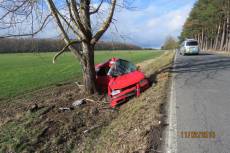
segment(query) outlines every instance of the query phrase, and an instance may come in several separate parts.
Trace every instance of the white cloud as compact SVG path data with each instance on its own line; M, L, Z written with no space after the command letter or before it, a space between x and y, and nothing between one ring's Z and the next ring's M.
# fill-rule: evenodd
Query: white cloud
M160 47L163 42L168 35L172 35L172 36L176 37L180 34L183 25L191 9L192 6L193 5L189 4L182 7L168 11L164 11L164 7L163 6L159 7L157 7L153 5L149 6L144 10L138 11L134 11L124 10L120 12L116 13L115 17L117 20L116 24L120 34L128 36L127 39L128 42L135 43L141 46L148 47ZM108 31L107 35L109 35L114 39L118 39L119 35L112 35ZM114 31L113 27L112 29L111 27L110 31ZM108 38L109 36L105 37Z

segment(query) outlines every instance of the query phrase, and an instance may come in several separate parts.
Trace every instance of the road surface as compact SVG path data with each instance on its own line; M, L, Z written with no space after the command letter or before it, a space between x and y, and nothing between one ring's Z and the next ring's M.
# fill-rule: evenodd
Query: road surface
M182 56L177 53L173 71L174 76L172 82L172 86L170 108L170 114L169 118L170 124L169 139L169 147L168 152L175 153L230 153L230 57L227 57L209 54L205 54L190 56ZM207 132L211 132L208 139L207 136ZM185 136L185 131L190 133L190 135L187 133ZM193 137L191 134L193 131Z

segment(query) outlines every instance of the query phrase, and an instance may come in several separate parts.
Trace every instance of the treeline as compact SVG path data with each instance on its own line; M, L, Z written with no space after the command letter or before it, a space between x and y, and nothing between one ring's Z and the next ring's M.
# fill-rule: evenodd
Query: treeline
M225 51L230 51L230 0L198 0L194 6L185 24L184 25L182 33L180 39L181 41L187 38L193 38L197 39L199 43L201 48L204 50Z
M38 39L24 38L26 39L19 38L21 39L15 38L1 38L0 41L0 53L22 53L41 52L56 52L62 49L65 45L63 41L62 40L54 39ZM98 43L95 47L96 50L137 50L141 49L141 47L131 44L116 42L106 42L100 41L102 42L98 42ZM78 48L81 49L80 45L79 44Z

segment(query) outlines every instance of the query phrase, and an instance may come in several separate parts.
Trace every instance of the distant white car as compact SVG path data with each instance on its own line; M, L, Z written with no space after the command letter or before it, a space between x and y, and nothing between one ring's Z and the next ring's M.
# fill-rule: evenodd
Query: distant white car
M184 41L181 45L179 51L181 55L191 54L195 54L198 55L200 51L199 45L197 40L193 39L188 39Z

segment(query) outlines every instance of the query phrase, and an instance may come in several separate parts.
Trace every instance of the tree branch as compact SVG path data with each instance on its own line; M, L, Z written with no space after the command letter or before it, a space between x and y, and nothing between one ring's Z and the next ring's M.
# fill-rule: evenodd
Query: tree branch
M68 27L79 37L81 37L80 32L79 34L78 31L75 30L73 26L72 26L70 22L68 22L66 18L57 10L57 12L58 14ZM79 30L78 27L77 30ZM81 39L83 38L79 38Z
M81 35L82 38L83 35L81 30L80 32L80 28L72 13L70 1L69 3L69 0L66 0L67 5L70 17L71 22L72 21L79 31Z
M86 38L86 34L85 36L86 31L82 23L78 12L77 5L75 0L71 0L70 5L71 9L73 12L75 18L78 26L79 26L79 30L81 31L84 38Z
M101 0L100 4L98 6L94 11L90 12L90 15L97 13L100 9L101 5L102 5L104 0Z
M7 8L3 8L6 9L7 9L7 11L0 19L1 20L7 16L8 14L13 13L15 12L23 6L26 2L27 1L22 2L22 4L18 6L15 6L17 7L11 10Z
M56 22L64 38L65 43L68 44L71 42L69 37L66 32L61 22L57 12L57 9L52 0L47 0L47 3L52 13L52 14L56 20ZM76 54L78 58L81 58L82 55L81 55L80 51L75 49L74 47L70 45L69 47L70 49L75 51L74 53Z
M95 45L96 43L101 37L108 28L111 22L112 22L112 18L114 13L116 4L116 0L112 0L112 4L110 5L112 5L110 10L109 15L102 25L100 29L96 33L93 37L92 41L91 39L91 44Z
M77 43L81 43L81 41L77 40L73 41L70 42L70 43L63 47L63 49L58 52L53 58L53 64L54 64L56 59L63 53L65 52L65 51L68 47Z
M4 38L15 37L23 37L30 36L38 34L42 29L43 31L43 29L46 25L46 23L51 15L50 13L44 20L40 28L36 31L31 33L23 34L14 34L16 35L11 34L4 36L0 36L0 38Z

